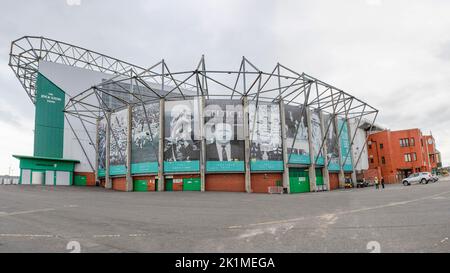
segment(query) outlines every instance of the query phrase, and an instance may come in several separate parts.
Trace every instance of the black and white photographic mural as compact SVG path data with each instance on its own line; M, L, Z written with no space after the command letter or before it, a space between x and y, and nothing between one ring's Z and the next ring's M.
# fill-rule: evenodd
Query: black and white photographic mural
M318 165L324 165L324 158L322 150L321 150L323 138L321 130L321 125L320 114L318 110L311 110L311 126L312 142L314 151L313 152L315 163Z
M144 106L142 105L133 106L132 117L132 144L131 149L132 153L131 160L131 171L133 174L146 173L158 173L158 159L160 128L159 120L160 116L160 107L159 103L149 103Z
M106 118L103 118L99 120L98 125L98 172L99 177L101 177L105 176L106 162L106 136L107 122Z
M110 122L111 126L110 133L110 175L121 175L126 174L127 147L128 120L128 107L119 111L112 113Z
M327 134L327 156L326 154L328 161L328 169L332 171L340 171L339 160L338 139L336 131L336 128L334 120L330 114L326 114L325 116L324 114L325 129L325 131L328 125L329 127Z
M204 125L206 145L206 170L209 172L228 172L233 171L244 172L244 153L243 110L242 101L233 100L206 100L204 112Z
M285 105L285 113L286 135L286 141L289 163L294 164L310 164L310 155L308 139L308 127L306 111L303 111L302 106Z
M251 169L257 171L270 170L275 171L279 171L283 170L282 140L281 135L280 109L279 105L274 103L256 103L256 101L251 101L249 104L249 124L250 146L250 151Z
M174 101L165 101L165 118L164 130L165 134L164 147L164 172L194 172L199 171L200 145L199 108L198 99L192 99L194 100Z

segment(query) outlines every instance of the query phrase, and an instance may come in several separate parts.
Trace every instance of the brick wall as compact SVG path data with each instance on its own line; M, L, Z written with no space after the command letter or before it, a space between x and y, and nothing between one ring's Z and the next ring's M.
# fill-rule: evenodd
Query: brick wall
M329 173L330 186L330 190L334 190L339 188L339 177L338 173Z
M126 177L115 177L117 178L112 178L112 186L113 190L120 191L126 191Z
M237 192L245 192L245 178L244 174L206 174L206 180L205 187L206 191L216 191Z
M277 185L277 181L282 181L282 174L278 173L269 173L259 174L254 173L252 174L251 175L251 184L252 192L259 193L268 193L268 187L275 186Z

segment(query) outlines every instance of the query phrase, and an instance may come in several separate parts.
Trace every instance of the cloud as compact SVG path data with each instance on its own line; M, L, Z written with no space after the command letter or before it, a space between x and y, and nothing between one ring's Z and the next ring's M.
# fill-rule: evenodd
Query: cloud
M19 120L19 119L13 112L9 111L5 111L0 109L0 122L2 122L18 128L22 128L23 126Z

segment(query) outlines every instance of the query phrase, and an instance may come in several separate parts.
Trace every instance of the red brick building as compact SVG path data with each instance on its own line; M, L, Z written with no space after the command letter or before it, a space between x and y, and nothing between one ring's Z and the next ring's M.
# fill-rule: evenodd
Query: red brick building
M369 167L368 176L378 175L379 178L384 177L386 183L395 183L400 181L405 177L412 173L419 172L435 172L440 165L440 154L436 148L434 139L432 135L423 135L420 129L409 129L396 131L385 130L371 134L368 139L368 145Z

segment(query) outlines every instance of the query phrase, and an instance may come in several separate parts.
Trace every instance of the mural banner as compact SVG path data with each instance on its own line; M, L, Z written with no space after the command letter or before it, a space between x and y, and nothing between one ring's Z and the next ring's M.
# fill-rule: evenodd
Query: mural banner
M242 102L237 100L207 100L204 111L206 150L206 172L243 172L245 167L244 160L244 153L243 110Z
M341 162L343 162L343 167L344 171L349 172L353 171L352 160L352 156L350 152L350 140L348 132L348 124L345 120L339 119L338 118L338 122L339 132L342 128L341 136L340 134L341 155Z
M280 110L279 104L269 103L263 103L259 102L258 105L255 101L249 102L249 123L250 145L250 151L251 171L263 171L267 170L272 171L283 171L283 166L282 144L281 133Z
M111 114L111 118L110 125L111 123L110 148L110 175L122 175L126 174L127 148L127 142L128 120L128 108L124 109Z
M98 151L97 149L98 155L98 176L100 177L104 177L105 175L106 163L106 133L107 123L106 118L103 118L99 120L98 127Z
M165 134L164 147L164 172L199 172L200 144L199 114L199 102L197 98L192 100L174 101L166 101L165 104L164 130Z
M131 161L131 174L154 173L158 172L159 133L160 128L159 121L160 115L159 110L159 103L151 103L144 106L140 105L133 107L132 116L132 144L131 148L132 152Z
M312 142L314 151L313 152L314 158L316 165L324 165L324 158L323 153L321 149L323 138L323 136L321 130L321 123L319 110L312 110L311 113L311 120Z
M328 169L330 171L338 171L340 170L339 161L338 140L335 124L332 115L327 114L329 115L324 115L325 129L325 131L329 124L330 125L328 130L327 137L327 149Z
M306 112L307 111L303 111L302 106L285 105L286 141L288 156L290 164L310 164L310 155L308 139L308 128Z

